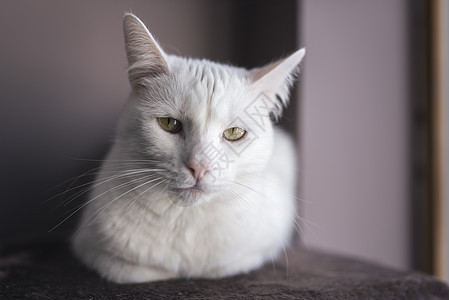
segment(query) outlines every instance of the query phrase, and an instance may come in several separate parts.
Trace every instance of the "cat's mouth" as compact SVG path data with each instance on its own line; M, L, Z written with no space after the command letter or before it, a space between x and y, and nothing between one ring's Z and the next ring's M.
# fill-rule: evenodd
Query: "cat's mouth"
M207 193L203 188L196 186L191 186L193 187L182 188L178 188L178 190L180 193L181 194L185 194L191 196L193 197L191 198L199 197L202 195L207 194Z
M176 201L178 205L185 206L190 206L195 205L199 203L205 202L206 198L208 198L209 192L203 188L195 185L195 186L188 187L182 188L176 188L177 200L179 201Z

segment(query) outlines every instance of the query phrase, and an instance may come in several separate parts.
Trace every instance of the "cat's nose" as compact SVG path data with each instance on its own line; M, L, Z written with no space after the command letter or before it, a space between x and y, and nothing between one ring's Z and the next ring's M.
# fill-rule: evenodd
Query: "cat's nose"
M194 163L190 162L186 164L187 167L196 181L199 182L204 176L208 171L206 167L202 164Z

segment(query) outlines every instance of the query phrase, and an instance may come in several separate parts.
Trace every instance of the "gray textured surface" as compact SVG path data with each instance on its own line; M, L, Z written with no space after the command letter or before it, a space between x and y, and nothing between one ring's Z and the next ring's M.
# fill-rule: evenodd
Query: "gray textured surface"
M162 298L166 299L189 298L201 299L218 298L244 298L309 299L449 299L449 289L447 285L429 276L415 272L396 271L365 262L297 249L288 253L288 268L284 256L277 262L252 273L219 280L174 280L142 284L120 285L107 282L78 263L73 257L65 244L47 243L7 250L3 249L0 256L0 299L145 299Z

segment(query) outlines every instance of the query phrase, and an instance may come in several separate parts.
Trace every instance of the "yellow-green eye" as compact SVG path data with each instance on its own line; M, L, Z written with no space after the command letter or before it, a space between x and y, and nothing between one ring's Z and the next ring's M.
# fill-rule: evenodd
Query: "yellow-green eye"
M223 134L225 138L226 139L230 141L236 141L240 139L246 134L246 130L243 129L239 127L233 127L224 131Z
M161 127L163 129L168 132L173 133L177 133L181 131L182 127L182 126L181 122L173 118L169 117L158 117L157 119L159 124Z

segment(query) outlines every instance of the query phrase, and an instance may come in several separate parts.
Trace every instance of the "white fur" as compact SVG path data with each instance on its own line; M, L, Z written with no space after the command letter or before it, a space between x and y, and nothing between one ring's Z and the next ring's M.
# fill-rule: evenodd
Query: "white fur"
M159 55L150 75L142 70L129 76L134 90L119 122L116 141L103 165L83 213L82 220L73 240L73 248L77 256L88 266L96 270L107 279L121 283L153 281L181 277L216 278L249 271L276 257L289 242L295 216L295 152L291 141L283 132L273 126L269 113L273 113L286 103L277 103L276 94L285 102L294 71L304 55L297 52L274 67L250 71L203 60L186 59L165 54L148 32L152 45L147 45L145 39L133 42L138 47L154 47L150 50ZM171 117L183 122L182 132L175 134L166 132L157 124L157 117ZM238 126L248 131L241 141L230 142L223 138L223 130ZM188 167L189 162L200 163L208 171L197 183ZM126 36L146 31L140 20L124 30ZM214 161L204 150L213 146L221 155L222 160ZM202 190L185 190L193 185ZM141 65L148 66L152 61L146 61ZM128 55L133 54L133 49L128 49ZM137 18L128 14L125 18Z

